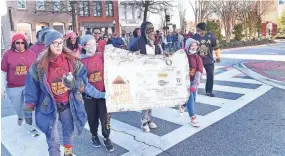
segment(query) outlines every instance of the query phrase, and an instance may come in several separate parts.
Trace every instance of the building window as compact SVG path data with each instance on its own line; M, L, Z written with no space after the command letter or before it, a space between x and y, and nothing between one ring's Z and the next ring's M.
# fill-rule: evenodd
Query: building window
M94 12L94 16L102 16L102 2L100 1L95 1L93 2L94 8L93 6Z
M61 9L61 5L60 0L53 0L53 7L54 11L60 11Z
M114 16L113 9L113 2L111 1L106 1L105 4L106 12L106 16Z
M45 10L44 1L45 0L36 0L36 9L39 10Z
M79 15L82 16L90 16L89 5L89 1L83 1L79 2L80 6L79 5L80 13Z
M18 0L17 3L18 9L26 9L26 0Z
M18 23L17 26L17 33L23 34L24 36L32 42L33 41L32 38L32 25L29 23Z
M54 29L61 33L61 34L65 34L65 27L64 23L53 23L53 29Z

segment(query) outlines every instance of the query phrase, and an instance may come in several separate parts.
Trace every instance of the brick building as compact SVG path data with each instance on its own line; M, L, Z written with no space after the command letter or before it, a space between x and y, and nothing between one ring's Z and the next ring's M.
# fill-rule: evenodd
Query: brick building
M109 0L93 1L89 0L91 1L78 2L80 7L85 9L81 10L77 17L78 31L80 35L84 34L88 27L89 29L90 27L91 31L95 28L97 28L106 33L112 33L117 32L115 33L120 33L119 17L118 8L118 1L116 0ZM83 6L90 6L85 8Z

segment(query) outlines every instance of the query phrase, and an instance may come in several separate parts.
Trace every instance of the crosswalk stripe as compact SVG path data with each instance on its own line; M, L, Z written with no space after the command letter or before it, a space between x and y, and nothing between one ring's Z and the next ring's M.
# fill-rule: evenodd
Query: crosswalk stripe
M221 78L224 79L231 78L235 76L240 74L240 72L239 71L235 69L231 69L231 70L226 71L217 75L215 75L216 80L217 79Z
M242 88L236 87L227 86L221 85L214 85L214 90L218 91L229 92L234 93L245 94L253 90L253 89ZM203 89L205 88L205 84L204 83L200 83L199 87L197 88L201 88Z
M13 156L49 156L48 151L48 145L47 145L45 136L42 132L38 131L40 132L40 136L36 137L32 137L23 126L18 126L16 122L17 120L17 116L15 115L14 115L2 118L2 126L6 128L2 128L2 143L5 147L11 154ZM60 148L63 156L63 153L64 149L62 145Z
M203 95L197 94L196 101L200 103L207 104L215 106L221 107L226 104L230 104L235 100L226 99L215 97L210 97Z
M253 79L249 79L237 78L231 78L225 79L217 77L219 78L214 77L216 78L213 79L222 81L235 82L249 84L264 84L260 82Z

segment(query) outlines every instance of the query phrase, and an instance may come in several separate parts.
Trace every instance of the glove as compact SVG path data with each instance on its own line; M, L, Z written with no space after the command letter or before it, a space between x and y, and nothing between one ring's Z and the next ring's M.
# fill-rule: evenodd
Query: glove
M219 63L220 63L221 59L220 58L216 58L216 62Z
M68 75L65 75L64 73L63 78L63 84L69 89L73 89L75 84L75 79L71 72L69 72Z
M25 122L29 125L32 125L32 118L25 118Z
M196 88L194 87L190 87L190 91L191 93L196 91Z

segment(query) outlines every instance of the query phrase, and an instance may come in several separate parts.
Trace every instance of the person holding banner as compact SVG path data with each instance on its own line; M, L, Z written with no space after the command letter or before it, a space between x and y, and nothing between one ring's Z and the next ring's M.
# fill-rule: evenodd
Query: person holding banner
M138 39L131 45L130 50L130 51L137 52L135 51L140 51L140 54L151 55L156 55L163 54L163 52L162 48L160 44L155 45L155 39L154 28L153 24L147 21L141 24L141 37ZM151 116L152 110L150 109L146 110L143 110L142 113L141 123L141 127L144 132L150 132L150 128L151 129L157 128L157 125L152 121Z
M200 56L198 54L197 56L198 46L198 42L195 40L191 38L188 38L185 45L185 49L188 59L189 64L190 86L190 96L188 101L186 105L187 107L188 112L191 119L191 121L190 122L193 127L198 127L200 126L198 120L197 122L196 116L194 112L194 106L196 102L197 87L199 86L201 78L201 76L203 72L203 62ZM183 110L183 105L182 108Z
M106 147L106 150L110 152L115 150L110 139L109 140L110 132L110 115L111 114L107 113L106 100L103 98L97 99L92 97L87 94L83 94L83 98L85 107L87 114L88 123L90 128L90 132L92 133L92 142L94 147L102 147L98 135L99 119L100 119L102 131L104 138L103 142ZM98 90L105 93L104 78L104 70L103 72L104 67L103 58L102 54L96 52L96 42L95 38L91 35L86 35L81 37L81 44L82 48L81 61L84 64L88 71L87 75L88 77L88 82L92 85Z

